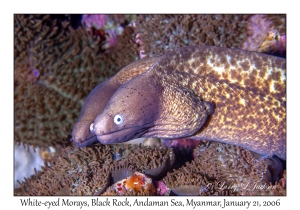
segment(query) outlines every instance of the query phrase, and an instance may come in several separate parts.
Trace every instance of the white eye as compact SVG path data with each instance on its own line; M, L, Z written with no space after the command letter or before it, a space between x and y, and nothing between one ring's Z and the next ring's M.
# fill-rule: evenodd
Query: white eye
M115 115L114 119L114 123L117 125L121 125L123 123L124 119L122 115L120 114L116 114L118 115Z
M91 123L90 127L90 131L93 132L94 132L94 123Z

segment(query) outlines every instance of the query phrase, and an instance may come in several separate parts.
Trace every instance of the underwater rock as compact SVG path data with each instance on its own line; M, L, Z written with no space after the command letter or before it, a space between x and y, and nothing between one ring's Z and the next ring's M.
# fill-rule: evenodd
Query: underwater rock
M32 175L34 171L34 168L39 169L40 169L40 167L44 165L44 161L41 156L40 154L40 150L38 148L34 151L31 147L25 148L24 146L20 145L19 146L15 145L14 150L14 188L20 187L17 181L23 179L24 177L28 177Z
M158 147L162 146L162 140L157 138L145 138L145 139L142 144L144 146L154 147Z

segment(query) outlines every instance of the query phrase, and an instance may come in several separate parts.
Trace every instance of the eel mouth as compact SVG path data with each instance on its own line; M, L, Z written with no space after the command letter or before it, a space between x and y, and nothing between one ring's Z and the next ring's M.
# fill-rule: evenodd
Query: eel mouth
M102 132L104 131L100 131L101 134L96 134L97 136L98 141L102 143L103 144L107 144L120 143L124 142L137 138L142 137L143 134L147 132L148 128L143 126L135 126L133 127L125 128L114 131L107 133Z
M90 133L83 141L77 140L75 141L73 138L72 140L76 145L78 147L86 147L98 142L97 137L94 133Z

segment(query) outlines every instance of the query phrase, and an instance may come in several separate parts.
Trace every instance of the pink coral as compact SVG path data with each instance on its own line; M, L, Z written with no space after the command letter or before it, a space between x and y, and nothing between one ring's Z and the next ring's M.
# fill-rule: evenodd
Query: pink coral
M265 16L266 15L253 15L248 21L248 27L247 32L249 35L245 41L241 49L252 51L257 51L261 45L271 28L272 21L266 19Z
M89 28L93 27L97 29L99 29L101 28L106 24L107 20L106 15L102 14L96 14L98 15L92 14L93 15L86 14L84 15L83 16L81 22L85 27Z
M167 187L164 182L160 181L153 181L154 184L157 189L157 194L161 196L168 195L170 192L170 188Z
M105 45L104 44L104 48L108 48L115 45L116 43L116 39L117 35L116 31L112 30L107 30L107 41Z

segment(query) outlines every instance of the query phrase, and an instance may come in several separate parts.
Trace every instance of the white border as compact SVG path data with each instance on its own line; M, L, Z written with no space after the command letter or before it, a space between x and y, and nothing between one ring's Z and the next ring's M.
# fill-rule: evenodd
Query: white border
M11 209L14 207L20 207L20 197L13 197L13 86L13 14L16 13L140 13L233 13L287 13L287 103L287 118L288 122L287 137L287 178L287 197L240 197L236 198L228 197L198 197L194 199L209 200L249 200L254 201L275 200L279 198L281 202L280 208L290 206L299 206L299 181L297 178L300 171L298 158L299 148L298 126L300 105L299 100L299 59L299 13L297 4L293 5L292 1L264 0L259 0L243 1L239 0L229 1L220 0L204 1L192 1L188 0L180 1L167 1L159 0L143 1L139 0L129 1L116 0L108 1L59 1L55 0L49 1L31 1L33 0L21 1L7 1L0 3L1 13L0 25L1 27L1 47L0 51L1 55L1 74L0 78L1 102L1 132L2 136L1 143L1 198L0 205L1 209ZM73 200L91 200L93 197L67 197ZM57 197L33 197L45 201L58 199ZM175 198L159 197L154 197L155 200L170 200ZM75 209L79 209L79 207L60 207L54 209ZM185 201L187 197L177 197L176 200L181 200ZM26 209L34 209L34 207L30 207ZM122 209L130 209L123 206ZM130 200L136 199L131 196ZM141 196L137 199L143 199ZM118 199L126 199L124 198L115 198Z

